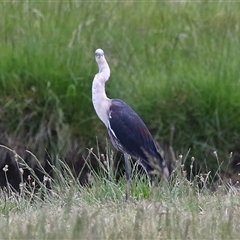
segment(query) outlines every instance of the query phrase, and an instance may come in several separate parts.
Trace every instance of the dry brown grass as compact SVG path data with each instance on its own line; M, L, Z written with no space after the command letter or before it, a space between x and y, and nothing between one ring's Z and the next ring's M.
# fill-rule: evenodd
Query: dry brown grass
M182 196L174 196L166 191L162 193L162 199L156 200L153 199L147 200L142 199L137 201L133 200L126 204L122 199L118 201L103 200L95 199L94 203L88 203L86 196L90 192L85 190L70 189L61 195L48 197L45 202L37 202L33 204L28 204L24 199L17 202L9 199L5 204L5 213L3 203L1 199L0 234L0 238L21 239L96 239L205 239L229 239L237 238L239 234L240 215L239 206L240 202L238 194L221 194L217 195L205 194L194 194L190 193Z

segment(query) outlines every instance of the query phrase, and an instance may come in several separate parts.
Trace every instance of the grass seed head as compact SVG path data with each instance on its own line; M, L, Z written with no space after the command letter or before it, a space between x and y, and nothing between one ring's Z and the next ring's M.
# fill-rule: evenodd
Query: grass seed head
M218 156L217 151L213 151L213 155L217 158Z
M7 172L8 170L8 165L6 164L3 169L4 172Z
M14 150L13 152L14 154L14 158L17 163L18 161L18 155Z
M22 176L24 172L23 168L19 168L19 171Z
M44 176L43 181L46 182L49 180L47 176Z

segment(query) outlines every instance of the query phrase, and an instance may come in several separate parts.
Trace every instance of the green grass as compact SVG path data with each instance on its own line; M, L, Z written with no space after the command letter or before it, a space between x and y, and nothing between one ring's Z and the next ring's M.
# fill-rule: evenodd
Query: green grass
M64 175L56 168L54 169L56 178L51 180L51 190L46 189L45 184L36 179L34 180L40 184L40 189L36 191L33 185L23 185L20 195L9 191L2 191L0 197L0 239L6 239L188 239L237 239L239 234L238 228L240 219L238 190L232 186L228 193L223 185L217 191L213 193L204 187L200 190L196 187L197 177L189 182L183 175L180 162L175 175L170 183L162 182L150 188L147 179L142 178L133 173L131 188L131 196L129 201L125 203L125 180L121 179L116 183L111 167L112 162L111 153L106 155L107 163L110 168L106 169L102 167L101 173L97 175L92 171L92 186L81 187L71 175L66 165L61 161L64 172L70 174ZM96 156L97 160L100 161L100 156Z
M82 152L87 147L94 145L96 136L102 141L106 135L106 130L94 112L91 101L91 83L97 68L94 58L94 50L100 47L104 50L111 69L112 76L106 87L109 97L123 99L133 107L146 122L157 141L169 142L170 126L175 125L173 146L178 155L191 148L190 156L194 156L200 164L207 160L210 168L216 169L217 165L212 153L217 150L221 161L226 161L229 151L239 139L240 135L239 115L240 117L239 72L240 41L239 36L240 4L218 1L212 2L206 1L179 3L166 1L158 2L81 2L70 1L29 1L1 2L0 7L0 54L0 104L1 132L7 133L1 136L1 142L6 143L6 134L28 146L38 155L47 148L54 152L67 151L77 144Z

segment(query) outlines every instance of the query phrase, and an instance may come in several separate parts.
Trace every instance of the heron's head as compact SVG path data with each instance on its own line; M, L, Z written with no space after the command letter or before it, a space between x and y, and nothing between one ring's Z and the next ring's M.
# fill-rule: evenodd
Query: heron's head
M97 49L95 52L95 59L98 65L99 71L99 73L102 73L101 77L103 77L105 83L107 81L110 76L110 69L104 55L104 51L101 49Z
M95 52L95 58L97 62L101 59L104 58L104 51L101 49L97 49Z

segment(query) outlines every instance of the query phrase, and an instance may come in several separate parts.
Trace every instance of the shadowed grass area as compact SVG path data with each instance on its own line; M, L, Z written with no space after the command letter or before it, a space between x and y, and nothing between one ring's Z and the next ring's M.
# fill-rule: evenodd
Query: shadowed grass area
M220 162L227 159L229 149L239 140L240 130L239 123L240 109L239 56L240 52L239 25L239 3L212 2L204 1L195 3L187 2L114 2L78 2L70 1L48 1L40 2L34 1L2 2L0 10L0 49L1 53L0 64L0 102L1 132L7 133L1 137L1 141L5 142L6 135L13 137L41 152L46 148L53 148L56 153L64 148L72 148L72 142L77 141L80 150L95 143L95 135L102 139L106 136L106 131L94 112L91 101L91 86L94 75L98 70L93 56L96 48L103 48L113 75L107 85L108 97L123 99L133 107L146 122L157 141L169 142L170 126L175 126L173 145L177 153L184 153L191 147L191 153L200 164L207 160L210 169L218 166L211 153L218 148Z

